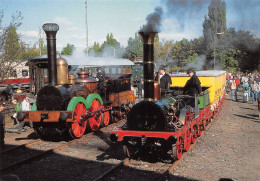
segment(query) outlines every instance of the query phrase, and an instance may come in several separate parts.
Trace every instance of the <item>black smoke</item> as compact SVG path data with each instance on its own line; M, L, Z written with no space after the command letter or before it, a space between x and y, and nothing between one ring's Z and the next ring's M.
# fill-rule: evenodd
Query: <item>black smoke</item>
M140 31L143 32L147 33L154 32L160 32L161 23L162 21L163 9L160 7L156 7L153 13L147 15L146 19L147 23L145 26L144 24Z

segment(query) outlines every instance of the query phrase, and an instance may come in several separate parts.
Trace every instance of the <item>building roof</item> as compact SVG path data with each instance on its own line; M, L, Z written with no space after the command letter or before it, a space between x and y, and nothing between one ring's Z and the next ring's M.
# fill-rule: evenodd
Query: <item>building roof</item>
M118 58L112 58L96 57L84 56L86 57L77 58L72 56L68 56L62 55L61 57L65 59L67 61L68 65L77 65L93 67L104 66L115 66L130 65L134 65L134 63L128 59ZM46 61L47 59L47 55L41 55L43 56L39 56L31 60L31 61L42 60ZM58 59L61 56L57 56Z
M197 71L196 74L197 76L204 77L216 77L226 73L226 71L222 70L205 70L203 71ZM188 77L188 74L184 73L180 73L178 74L172 74L169 76L178 77Z

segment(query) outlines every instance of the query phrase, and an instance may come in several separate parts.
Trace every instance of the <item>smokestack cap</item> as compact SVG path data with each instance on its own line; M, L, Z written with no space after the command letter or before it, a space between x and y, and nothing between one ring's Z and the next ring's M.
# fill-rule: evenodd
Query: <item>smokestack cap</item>
M58 24L52 23L47 23L42 26L42 27L44 31L53 31L57 32L59 29L59 28Z

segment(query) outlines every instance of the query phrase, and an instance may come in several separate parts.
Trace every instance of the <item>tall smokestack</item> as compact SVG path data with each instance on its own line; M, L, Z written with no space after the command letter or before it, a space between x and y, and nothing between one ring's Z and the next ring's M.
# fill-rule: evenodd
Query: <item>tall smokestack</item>
M57 76L56 55L56 34L59 29L59 27L57 24L53 23L47 23L42 26L44 27L42 27L46 34L47 38L47 43L48 61L48 79L49 85L54 86L57 82Z
M144 72L143 70L144 84L144 98L147 99L154 99L154 38L157 33L158 32L139 32L143 40L143 66Z

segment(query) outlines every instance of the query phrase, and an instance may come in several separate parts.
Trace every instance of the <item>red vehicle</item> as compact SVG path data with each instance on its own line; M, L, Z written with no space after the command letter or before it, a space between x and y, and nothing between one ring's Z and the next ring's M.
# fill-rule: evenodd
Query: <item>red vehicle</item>
M222 101L224 93L225 77L224 71L218 74L215 71L213 75L209 75L203 80L210 80L213 85L209 87L202 87L203 93L194 97L186 95L183 95L183 90L181 86L177 87L176 84L184 84L188 79L187 75L183 76L180 76L172 82L175 86L171 85L171 89L165 92L162 98L160 98L161 95L158 84L153 81L153 40L156 33L146 33L140 32L144 42L143 48L144 52L144 100L132 107L127 116L127 122L123 127L114 129L110 137L111 141L116 142L122 142L124 152L129 157L133 156L143 149L162 150L170 154L175 159L180 159L183 151L188 151L192 142L193 144L197 137L201 135L202 131L206 129L207 124L214 118L219 111ZM186 103L189 98L195 102L195 107L192 107ZM211 101L210 100L211 95L212 96L219 99ZM206 81L208 86L209 85L208 81Z

